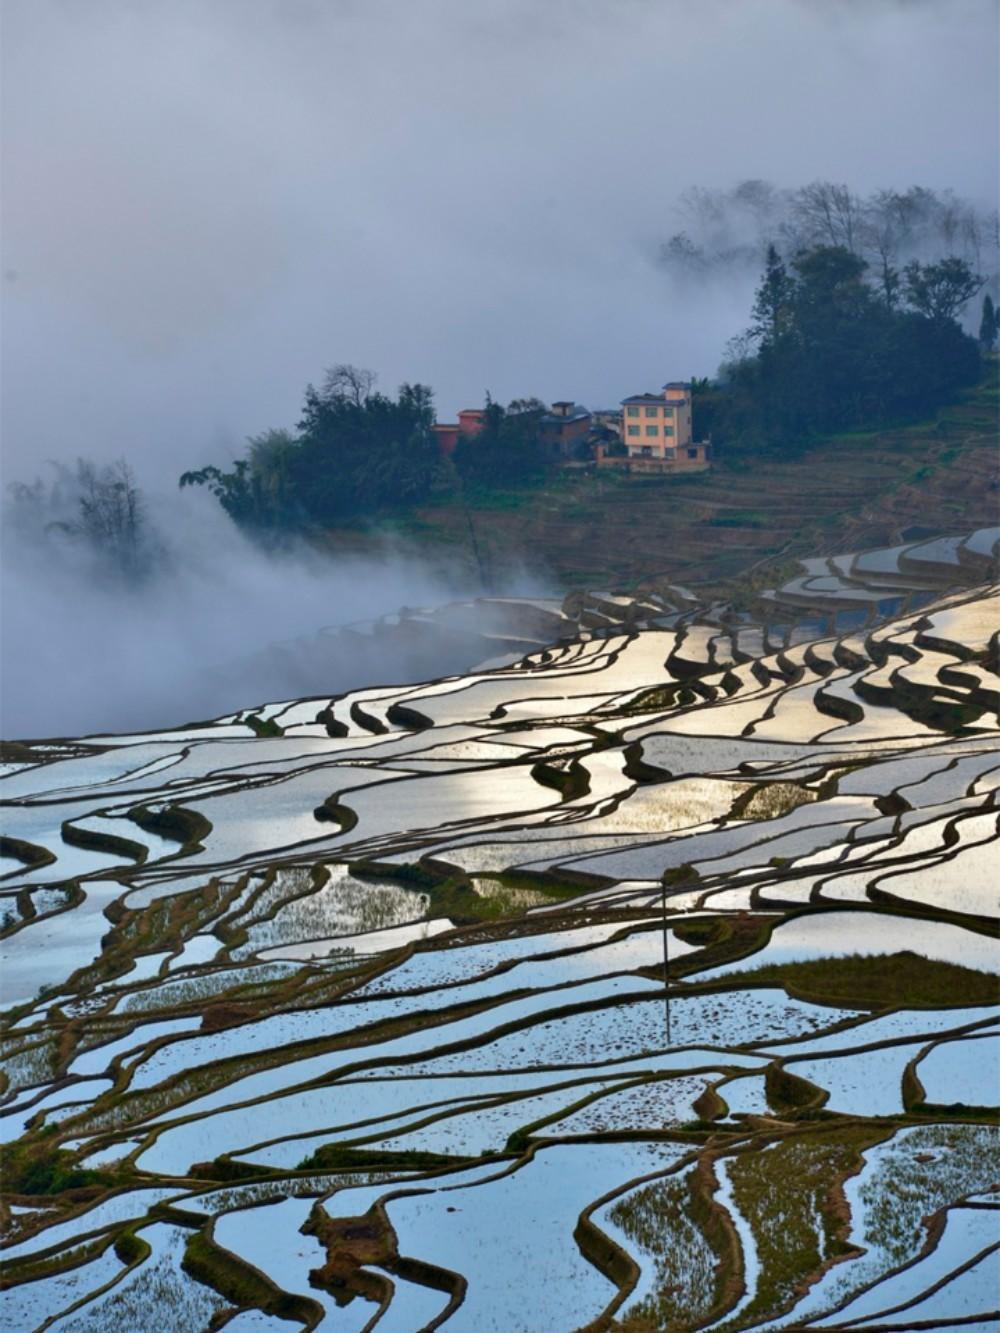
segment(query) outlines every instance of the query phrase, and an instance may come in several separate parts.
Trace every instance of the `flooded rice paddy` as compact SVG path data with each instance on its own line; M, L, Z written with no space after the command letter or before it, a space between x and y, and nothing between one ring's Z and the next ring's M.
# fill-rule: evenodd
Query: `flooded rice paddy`
M884 1329L989 1326L997 1316L997 881L997 589L987 583L997 532L822 560L760 600L761 620L699 605L688 589L596 598L580 636L478 675L267 706L181 731L18 746L3 771L2 945L3 1328L21 1330L201 1329L490 1330Z

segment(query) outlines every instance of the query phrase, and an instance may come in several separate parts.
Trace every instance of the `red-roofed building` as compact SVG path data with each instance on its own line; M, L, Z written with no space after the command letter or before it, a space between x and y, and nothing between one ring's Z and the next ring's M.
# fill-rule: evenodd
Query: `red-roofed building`
M458 413L458 421L454 423L438 423L434 425L433 430L438 442L439 449L442 456L449 457L454 453L460 435L471 437L479 434L483 430L485 418L485 409L464 409Z

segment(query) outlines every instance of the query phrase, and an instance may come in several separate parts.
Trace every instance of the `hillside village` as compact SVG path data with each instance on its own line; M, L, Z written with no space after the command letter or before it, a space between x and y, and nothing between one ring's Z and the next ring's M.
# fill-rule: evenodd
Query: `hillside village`
M693 434L691 383L683 381L670 381L657 393L640 393L624 398L619 408L590 410L570 400L556 401L538 417L538 442L541 453L547 462L570 467L593 466L648 473L701 472L711 468L712 445L709 440L695 441ZM437 423L432 427L442 456L451 457L461 441L473 441L484 433L488 408L461 409L454 423Z

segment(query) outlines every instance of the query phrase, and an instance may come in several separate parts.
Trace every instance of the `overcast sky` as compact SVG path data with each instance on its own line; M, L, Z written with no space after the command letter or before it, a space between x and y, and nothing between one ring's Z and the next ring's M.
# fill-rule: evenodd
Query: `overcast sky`
M247 433L296 421L303 385L336 360L374 367L389 390L405 379L431 383L443 418L484 395L572 397L596 407L668 379L713 371L744 314L742 292L678 303L652 262L657 243L679 227L673 205L680 190L758 176L789 186L829 177L863 190L922 182L994 205L998 183L996 0L317 0L4 0L3 426L8 479L50 456L131 454L142 474L173 478L185 465L233 457Z

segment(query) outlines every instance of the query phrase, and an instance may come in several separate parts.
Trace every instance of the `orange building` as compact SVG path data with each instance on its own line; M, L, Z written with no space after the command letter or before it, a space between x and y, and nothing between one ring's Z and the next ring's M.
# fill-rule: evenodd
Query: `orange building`
M485 418L485 409L464 409L458 413L458 421L454 423L437 423L432 428L437 439L439 450L442 456L449 457L454 453L460 435L469 437L477 435L483 430Z
M622 401L621 439L626 449L628 463L635 462L640 469L663 471L700 470L709 466L711 459L711 444L707 441L694 442L692 426L692 405L690 387L686 382L668 382L659 394L644 393L630 396ZM601 457L598 461L615 461Z

